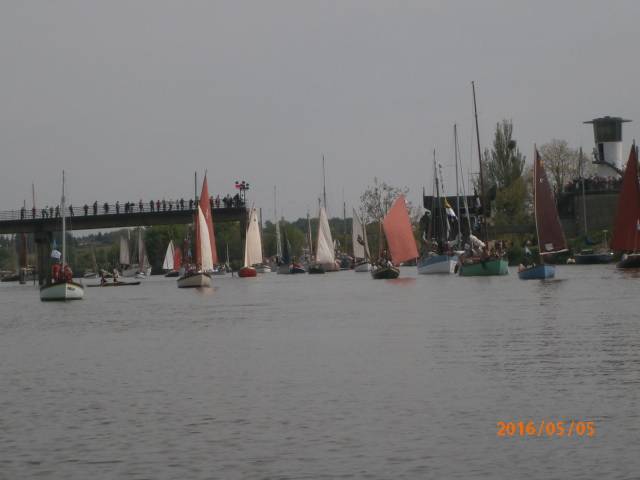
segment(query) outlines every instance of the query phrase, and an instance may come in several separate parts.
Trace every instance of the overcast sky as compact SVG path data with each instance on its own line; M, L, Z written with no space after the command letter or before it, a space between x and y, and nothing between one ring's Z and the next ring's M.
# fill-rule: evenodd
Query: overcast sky
M640 2L636 1L339 1L42 1L6 0L0 3L0 152L1 158L0 209L20 208L24 199L31 206L31 183L35 181L37 206L58 202L61 169L67 170L70 201L75 205L99 201L175 198L193 193L193 173L208 170L210 192L232 193L235 179L251 182L250 197L270 219L273 214L273 186L277 184L279 209L288 218L315 213L322 186L321 155L326 155L329 215L341 215L343 192L349 211L374 175L394 185L410 187L410 199L418 204L423 185L431 187L431 153L434 146L447 174L447 192L453 192L452 125L458 121L464 165L477 171L477 158L471 158L472 111L471 80L476 81L482 147L489 146L496 123L505 117L514 121L514 135L529 162L533 146L559 137L590 151L593 146L592 129L581 122L603 115L617 115L635 120L624 127L625 153L633 137L640 137L640 69L638 61Z

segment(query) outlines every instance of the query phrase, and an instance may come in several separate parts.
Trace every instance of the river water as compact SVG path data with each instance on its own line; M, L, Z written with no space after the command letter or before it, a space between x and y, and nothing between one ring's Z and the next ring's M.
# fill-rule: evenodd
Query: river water
M266 274L254 280L214 276L215 287L207 291L177 290L174 279L153 278L134 288L87 289L84 301L59 304L40 303L36 287L0 283L0 479L44 478L69 479L143 479L506 478L640 478L640 320L638 305L640 274L618 272L614 267L559 266L556 281L519 281L514 270L505 278L418 277L413 268L404 268L400 280L373 281L368 274L345 272L315 276ZM595 436L498 437L497 421L593 421Z

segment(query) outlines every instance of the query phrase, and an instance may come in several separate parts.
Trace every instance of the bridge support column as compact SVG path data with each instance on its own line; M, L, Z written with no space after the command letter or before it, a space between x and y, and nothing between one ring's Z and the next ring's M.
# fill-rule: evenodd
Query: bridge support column
M49 259L50 255L50 250L53 237L52 232L46 231L42 231L34 233L34 239L36 244L37 256L37 270L39 285L43 286L46 282L49 275L50 263Z

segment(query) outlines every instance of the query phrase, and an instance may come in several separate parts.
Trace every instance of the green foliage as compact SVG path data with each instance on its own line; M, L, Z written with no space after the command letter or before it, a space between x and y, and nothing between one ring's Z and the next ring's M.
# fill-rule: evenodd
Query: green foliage
M530 213L527 209L528 188L523 177L518 177L507 187L498 190L496 194L495 203L495 224L499 226L506 225L519 225L530 224L532 220Z
M518 149L516 141L512 138L513 130L513 125L511 121L505 119L500 123L496 124L496 130L492 150L485 149L483 164L485 174L485 189L487 192L494 187L499 190L509 187L515 181L522 176L525 162L525 157Z

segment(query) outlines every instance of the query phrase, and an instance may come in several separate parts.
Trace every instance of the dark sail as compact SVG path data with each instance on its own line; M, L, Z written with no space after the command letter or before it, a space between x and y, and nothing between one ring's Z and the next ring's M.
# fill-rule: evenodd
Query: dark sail
M635 144L631 147L631 151L624 175L615 218L613 235L611 243L611 249L618 251L636 251L637 249L640 224L640 188L638 182L638 160Z
M543 255L566 251L567 247L563 230L561 225L559 219L554 197L540 156L536 148L535 154L534 175L534 192L535 214L536 224L540 254Z
M291 263L290 248L291 248L286 233L286 229L282 229L282 239L283 243L282 252L282 264L283 264L287 265Z

